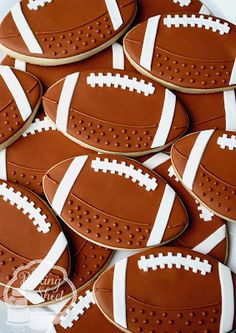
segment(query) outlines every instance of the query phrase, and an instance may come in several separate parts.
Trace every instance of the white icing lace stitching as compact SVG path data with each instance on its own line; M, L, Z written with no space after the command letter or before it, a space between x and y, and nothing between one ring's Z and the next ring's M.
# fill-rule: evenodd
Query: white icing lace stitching
M198 206L197 208L200 213L199 215L201 219L205 221L206 222L212 221L212 220L214 216L214 214L204 206L201 204L196 200L195 201Z
M111 73L104 74L99 72L97 76L95 73L91 73L87 78L87 84L94 88L98 85L100 87L105 87L103 86L110 87L119 88L119 87L124 90L128 89L129 91L133 92L135 91L140 94L142 93L146 96L148 96L154 94L155 90L155 88L151 82L147 83L146 83L144 79L139 81L136 77L131 78L127 75L122 76L119 74L114 75Z
M37 10L40 8L38 7L43 7L48 3L52 3L53 0L29 0L28 5L27 5L30 10Z
M56 130L56 126L52 124L52 122L45 116L43 120L38 119L40 118L35 119L35 120L30 126L23 134L23 135L21 136L26 137L29 135L35 135L36 133L40 133L44 131L48 131L51 130L55 131Z
M28 214L29 219L32 220L34 225L39 227L36 229L40 232L46 233L50 232L50 230L51 224L46 221L47 220L47 216L46 215L42 215L40 207L36 208L34 202L29 200L29 198L25 196L23 196L21 192L14 192L14 188L10 187L11 188L8 188L6 183L2 183L1 185L0 183L0 195L3 199L3 200L7 202L8 200L12 206L16 206L18 210L22 210L23 214L27 215Z
M190 5L192 0L173 0L174 3L179 4L180 7L189 6Z
M213 19L212 17L208 17L206 18L202 15L198 16L197 18L196 15L187 16L186 14L182 16L177 15L171 16L173 15L167 15L167 16L164 20L164 26L165 24L168 28L175 27L177 28L182 27L193 27L204 28L207 30L212 30L213 32L217 32L221 35L228 34L230 31L230 27L228 23L227 22L223 23L218 19Z
M143 272L148 272L149 269L155 270L162 269L174 269L172 268L180 269L184 269L187 271L192 270L193 273L199 273L202 275L206 275L207 273L211 273L212 267L207 260L201 261L200 257L193 258L188 254L185 258L181 253L177 253L177 255L173 255L173 253L169 251L168 255L164 255L163 253L159 253L157 257L150 255L148 259L144 256L138 261L138 265L139 269L145 271Z
M174 166L170 166L168 170L168 173L170 174L168 174L170 178L171 178L175 177L175 181L178 182L180 181L173 167Z
M96 159L92 161L91 166L94 170L96 172L103 171L101 172L106 173L110 172L112 174L118 173L119 176L126 176L124 177L128 179L130 178L134 183L138 182L138 185L142 187L145 186L146 190L149 191L153 191L157 188L158 184L156 178L150 178L150 176L148 173L144 174L142 170L143 169L135 169L134 165L126 165L126 162L118 163L118 161L116 160L109 161L108 157L103 160L101 160L98 156Z
M221 149L225 149L227 148L232 151L235 149L236 149L236 136L234 135L233 135L230 137L229 138L227 134L223 134L223 136L218 138L217 143L221 148Z
M95 300L92 292L88 290L87 292L86 290L86 296L80 296L78 302L72 304L72 309L67 309L66 311L67 315L63 316L62 315L60 319L61 321L60 325L65 329L71 328L73 326L73 322L79 320L79 317L83 315L84 314L86 309L89 309L94 303L95 305Z

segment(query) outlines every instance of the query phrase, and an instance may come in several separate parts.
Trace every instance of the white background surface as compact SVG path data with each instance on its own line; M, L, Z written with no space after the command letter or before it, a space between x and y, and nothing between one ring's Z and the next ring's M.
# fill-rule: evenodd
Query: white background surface
M27 309L24 311L19 313L20 317L26 316L27 320L29 321L27 325L22 326L22 327L14 325L11 321L12 318L11 313L11 309L6 306L5 304L0 302L0 333L5 333L20 332L24 333L39 332L45 332L49 324L53 318L52 313L49 309L45 308L36 308L32 310ZM236 0L201 0L214 14L220 17L228 19L236 24ZM229 224L228 229L229 233L230 247L230 255L228 260L228 264L232 270L236 271L236 224ZM17 0L0 0L0 21L5 15L9 9ZM113 262L119 259L130 254L130 252L123 252L117 253L113 261ZM0 59L4 56L0 50ZM13 317L17 315L15 313ZM80 333L86 333L85 331Z

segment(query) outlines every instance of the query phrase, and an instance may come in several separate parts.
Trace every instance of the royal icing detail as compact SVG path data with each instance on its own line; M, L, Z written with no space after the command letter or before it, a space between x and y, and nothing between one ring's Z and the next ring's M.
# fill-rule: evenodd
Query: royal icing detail
M185 257L181 253L177 253L177 255L173 255L172 251L167 253L169 254L165 255L163 253L159 253L157 257L150 255L148 259L144 256L140 257L142 258L138 261L138 266L140 270L148 273L149 269L155 270L161 269L172 269L174 268L179 269L192 270L193 273L200 273L201 275L205 275L211 273L212 267L207 260L201 261L200 257L193 258L190 254Z
M126 162L118 163L118 161L116 160L109 161L108 157L103 160L100 159L102 158L97 157L96 160L91 161L91 166L94 170L96 172L103 171L101 172L106 173L110 172L112 174L116 174L116 172L119 176L123 176L128 179L131 178L132 182L137 183L138 183L139 186L144 187L148 191L153 191L157 188L158 184L156 178L150 178L150 176L148 173L144 174L142 170L143 169L135 169L134 165L126 165Z
M179 182L180 181L173 167L174 166L170 166L168 170L168 174L170 178L173 178L174 177L176 182Z
M192 0L173 0L174 3L179 4L180 7L189 6L191 4Z
M198 16L194 15L189 16L185 14L182 16L177 15L171 16L173 15L166 15L168 16L164 18L164 25L165 25L169 28L175 27L176 28L185 27L183 28L192 27L204 28L207 30L212 30L212 32L217 32L221 35L228 34L230 31L230 27L228 23L227 22L223 23L218 19L213 19L212 17L208 17L206 18L202 15Z
M196 200L195 201L198 206L197 208L200 213L199 215L201 219L205 221L206 222L212 221L212 220L214 216L214 214L204 206L201 204Z
M21 192L14 192L14 188L10 187L11 188L8 188L6 183L2 183L1 185L0 183L0 195L4 201L9 202L12 206L16 206L18 210L22 210L23 214L28 215L28 218L32 221L34 225L38 227L37 229L39 233L40 232L46 233L50 232L51 224L47 222L47 216L42 214L41 210L39 207L35 208L35 203L25 196L23 196Z
M28 5L27 5L30 10L37 10L40 8L38 7L43 7L48 3L52 3L53 0L29 0Z
M50 130L54 131L56 130L56 126L45 116L43 120L41 120L38 118L35 119L35 120L30 126L23 134L23 135L21 136L26 137L29 135L35 135L36 133L40 133L44 131L48 131Z
M86 296L79 296L79 301L75 303L72 304L72 308L66 310L67 315L59 317L61 321L60 325L65 329L71 328L73 326L73 322L79 320L81 316L85 313L85 310L88 310L94 303L95 305L95 300L93 294L90 290L86 291Z
M133 92L135 91L140 94L142 93L146 96L153 95L155 91L155 88L151 82L147 83L143 80L139 80L135 77L131 78L127 75L122 76L122 75L118 73L115 76L111 73L104 74L99 72L97 76L95 73L91 73L87 78L87 84L94 88L97 86L102 87L106 86L107 87L111 88L112 87L116 88L120 88L124 90L128 89L129 91Z
M236 149L236 136L234 135L233 134L230 138L227 134L223 134L223 136L218 138L217 143L220 147L222 149L226 149L226 148L232 151L235 149Z

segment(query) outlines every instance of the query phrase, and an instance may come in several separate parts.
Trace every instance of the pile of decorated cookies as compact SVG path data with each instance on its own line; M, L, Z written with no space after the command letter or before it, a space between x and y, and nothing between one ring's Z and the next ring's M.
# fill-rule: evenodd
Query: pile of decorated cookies
M225 264L228 256L228 243L226 221L236 222L236 76L236 27L232 24L211 16L207 8L197 0L23 0L15 5L0 26L0 47L7 54L0 69L0 299L12 305L48 306L59 301L53 324L47 332L95 333L99 332L160 333L228 333L236 330L236 277ZM137 253L118 262L106 271L115 250L133 250Z

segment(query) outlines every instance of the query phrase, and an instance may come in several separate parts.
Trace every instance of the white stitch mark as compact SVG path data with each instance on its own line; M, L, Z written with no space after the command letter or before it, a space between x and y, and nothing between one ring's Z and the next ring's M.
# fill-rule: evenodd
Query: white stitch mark
M147 83L143 80L139 80L135 77L131 78L127 75L121 76L118 72L115 76L111 73L104 74L99 72L97 76L95 73L91 73L87 78L87 84L94 88L98 85L99 87L103 87L105 86L110 88L112 87L116 88L120 88L124 90L128 89L129 91L133 92L135 91L140 94L142 93L146 96L153 95L155 91L155 88L151 82Z
M109 172L112 174L118 173L119 176L124 176L128 179L131 178L134 183L138 182L138 185L142 187L145 186L146 190L149 191L153 191L157 188L158 184L156 178L150 178L150 176L148 173L144 174L142 170L143 169L135 169L134 165L130 165L128 166L127 167L126 162L118 163L117 160L113 160L110 162L108 158L106 158L102 161L98 156L96 159L92 161L91 166L94 170L96 172L103 171L103 173L107 173Z
M40 8L38 7L43 7L48 3L52 3L53 0L29 0L28 5L27 5L30 10L37 10Z
M212 267L207 260L201 261L200 257L192 258L191 254L185 257L180 253L176 253L178 254L174 256L172 252L168 252L168 255L164 255L163 253L159 253L157 257L150 255L148 259L144 256L138 261L138 265L139 269L145 271L143 272L148 272L149 269L155 270L162 269L174 269L172 268L180 269L182 268L188 271L191 269L194 273L199 273L202 275L206 275L207 273L211 273Z
M172 28L173 26L177 28L182 27L186 28L189 27L193 27L204 28L207 30L212 30L212 32L217 32L221 35L228 34L230 31L230 27L228 23L227 22L223 23L218 19L214 19L210 17L205 18L202 14L198 17L195 15L188 16L186 14L182 16L177 15L171 16L173 15L168 15L164 19L164 23L168 28Z
M30 126L22 135L23 137L27 137L29 135L35 135L36 133L40 133L44 131L48 131L50 130L54 131L56 130L56 126L45 116L43 120L41 120L38 118L35 119L35 120Z
M227 134L223 134L223 136L218 138L217 143L221 148L221 149L225 149L227 148L232 151L235 149L236 149L236 136L234 135L233 135L230 137L229 138Z
M199 215L201 219L205 221L206 222L212 221L212 220L214 216L214 214L204 206L201 204L196 200L195 201L198 206L197 208L200 213Z
M84 314L86 309L88 310L94 303L95 305L95 300L93 294L90 290L86 290L86 296L79 296L79 301L77 302L72 304L72 309L67 309L66 311L67 315L59 317L61 321L60 325L65 329L71 328L73 326L73 322L79 320L80 316Z
M175 181L178 182L180 181L173 167L174 166L170 166L168 170L169 174L168 174L170 178L171 178L175 177Z
M39 227L37 228L38 232L41 232L46 233L50 232L51 223L46 222L47 218L46 214L42 215L41 209L35 207L35 203L25 196L23 196L21 192L14 192L14 188L11 188L13 187L8 188L6 183L2 183L1 185L0 183L0 195L4 201L9 202L12 206L16 206L18 210L22 210L23 214L27 215L28 214L29 219L32 220L34 225Z
M188 6L191 4L192 0L173 0L173 2L177 4L181 7Z

